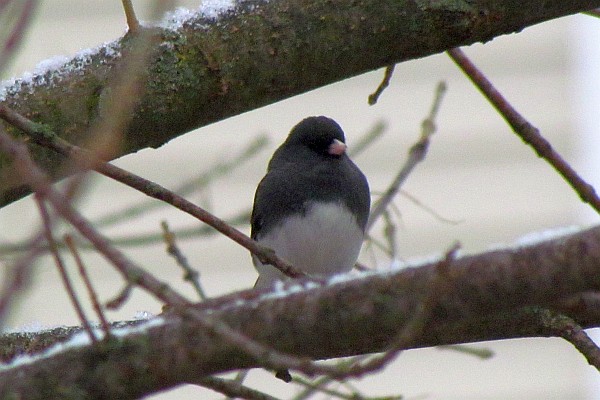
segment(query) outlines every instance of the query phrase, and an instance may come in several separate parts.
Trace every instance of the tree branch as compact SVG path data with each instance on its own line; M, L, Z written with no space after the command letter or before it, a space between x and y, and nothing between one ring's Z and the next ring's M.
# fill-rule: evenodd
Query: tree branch
M69 388L71 397L60 391L63 398L135 398L216 373L261 365L230 341L208 329L193 315L201 315L224 324L257 342L268 344L278 351L316 359L330 358L376 352L386 349L411 322L420 305L418 300L434 285L443 287L424 323L424 329L410 341L412 347L534 336L567 336L558 329L548 327L548 320L543 308L569 311L573 322L583 327L600 326L598 309L584 304L596 304L590 297L584 302L566 301L583 293L600 291L600 226L588 230L525 247L493 251L452 260L441 282L438 275L439 262L405 270L365 274L360 278L336 279L336 283L318 285L312 282L301 288L302 282L290 282L283 291L273 294L263 291L244 291L194 305L193 313L169 314L127 334L114 329L115 338L108 342L68 347L38 359L0 371L0 398L55 398L62 388ZM10 341L10 335L6 335L1 341ZM0 342L0 349L9 347Z
M150 30L157 44L141 79L145 82L144 95L137 107L115 157L147 147L157 147L185 132L358 74L406 60L425 56L455 47L489 40L503 34L517 32L530 25L600 6L600 0L548 0L541 5L538 0L477 0L468 2L425 0L417 2L405 0L376 0L365 2L350 0L289 0L273 2L264 0L241 0L218 18L197 14L182 24ZM90 129L111 94L110 79L122 66L122 59L130 51L134 36L148 29L141 27L138 31L91 51L83 52L62 66L36 75L29 79L19 79L0 89L0 101L29 118L44 124L70 142L77 144L90 143ZM9 160L0 155L0 207L27 195L30 190L16 176ZM60 177L62 158L36 146L31 146L35 158L55 180Z

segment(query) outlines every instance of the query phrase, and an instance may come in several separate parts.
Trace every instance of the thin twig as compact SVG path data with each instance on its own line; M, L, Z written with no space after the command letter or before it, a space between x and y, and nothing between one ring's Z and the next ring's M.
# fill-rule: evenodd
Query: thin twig
M98 159L105 160L114 158L119 155L124 135L133 118L135 109L139 104L146 88L145 80L150 57L155 47L157 38L151 29L140 29L133 38L129 50L115 70L116 72L112 75L107 88L103 92L103 100L99 109L99 114L86 134L89 140L81 146L88 148Z
M124 254L110 244L109 240L94 229L77 211L73 209L69 201L62 195L52 188L51 182L45 173L33 162L26 146L13 139L0 127L0 149L12 158L17 171L29 186L51 204L56 211L85 237L96 246L99 252L105 256L117 269L124 277L128 281L142 287L162 301L171 305L181 306L190 304L185 298L174 291L165 283L158 280L128 259Z
M436 219L444 223L455 225L462 223L465 220L454 220L443 216L431 207L425 204L417 198L404 190L400 190L400 195L406 198L418 207L424 210L431 215Z
M363 264L357 261L354 267L357 271L365 272L367 271L371 271L371 268L370 268Z
M323 387L327 385L333 381L329 376L322 376L315 379L307 385L303 383L306 382L305 379L298 377L293 377L293 382L305 386L305 389L300 392L294 396L291 400L305 400L311 397L315 393L319 391Z
M295 377L293 382L305 387L307 390L312 390L313 393L322 393L332 398L337 398L345 400L368 400L362 396L357 396L353 393L345 393L329 388L322 384L314 384L308 380Z
M244 162L251 160L261 150L265 149L269 141L267 135L259 135L245 146L238 154L227 160L218 161L217 163L201 173L197 176L190 179L172 190L180 196L188 196L193 193L206 187L218 177L229 176L233 169L243 166ZM113 224L122 222L146 213L154 209L165 205L165 202L157 202L151 198L144 201L139 201L134 204L117 211L112 211L108 214L95 220L94 225L98 227L105 227ZM244 222L249 222L249 216ZM159 236L158 240L163 240Z
M34 239L29 241L30 247L28 253L23 256L14 264L12 268L6 270L4 276L2 290L0 293L0 327L2 327L5 319L19 294L23 293L23 289L30 281L30 280L35 259L44 252L45 244L45 238L43 233L37 234Z
M213 377L208 376L199 378L196 380L188 383L197 384L223 394L231 398L240 398L250 400L278 400L278 399L265 393L250 388L239 384L232 380Z
M385 192L382 197L377 200L374 205L367 224L366 231L369 231L376 221L381 216L393 199L406 179L418 163L422 161L426 155L430 140L430 136L435 132L435 120L444 94L446 90L446 86L444 82L440 82L437 87L435 97L428 117L423 121L422 126L421 135L419 141L413 145L409 151L409 157L408 159L396 177Z
M120 308L129 298L133 289L133 285L128 281L121 291L111 300L107 301L105 305L107 309L115 310Z
M354 387L350 387L347 382L343 382L347 386L347 389L352 390L352 393L345 393L325 387L325 385L330 383L332 381L327 377L322 377L313 382L295 376L293 382L305 387L306 389L298 395L293 398L293 400L303 400L308 398L316 392L320 392L329 396L346 400L399 400L404 397L400 395L394 396L376 397L361 395Z
M133 6L131 0L122 0L122 3L126 17L127 24L130 32L134 33L139 30L140 25L135 13L134 7Z
M356 157L382 136L386 129L388 125L384 121L380 120L375 123L359 140L359 141L354 144L348 152L349 156L353 158Z
M43 221L44 231L45 236L56 264L62 281L66 291L72 303L85 331L86 331L92 343L97 343L97 339L84 312L80 302L75 292L74 288L68 275L63 261L55 242L50 226L50 217L46 206L41 196L36 193L34 196Z
M17 22L15 22L7 38L3 40L2 47L0 50L0 78L2 73L6 66L18 49L20 44L22 44L26 35L25 34L33 19L34 12L39 2L38 0L18 0L14 2L20 9L19 17L10 16ZM6 21L10 18L6 18L4 20Z
M71 158L82 168L91 168L104 175L138 190L153 198L166 202L202 221L244 247L252 253L256 255L263 264L270 264L286 275L293 278L308 277L305 273L293 266L288 262L278 257L273 250L264 247L240 231L236 229L217 217L180 196L155 183L126 171L109 163L104 162L97 158L93 153L72 144L59 137L45 127L26 118L0 103L0 117L24 132L36 143L49 148L67 157Z
M121 248L146 246L163 242L163 235L159 232L149 232L136 234L117 236L111 236L110 240L113 245ZM171 231L176 235L179 240L186 239L190 239L218 234L218 231L207 225L201 225L195 224L194 226L183 228ZM8 254L29 251L31 247L31 241L27 240L21 242L4 244L0 244L0 254ZM250 218L250 210L244 210L225 221L234 227L247 226ZM87 241L79 239L74 236L72 238L78 249L84 251L94 249L94 246ZM56 243L60 250L64 247L62 243ZM44 244L41 248L47 252L48 246ZM97 227L96 223L93 224Z
M110 336L110 325L105 316L97 296L85 267L75 244L72 236L68 234L64 235L64 240L71 253L73 256L83 281L87 289L93 307L99 319L105 335L104 339L108 339Z
M492 358L495 354L491 349L482 347L477 347L461 345L443 345L434 347L438 350L449 350L454 351L458 353L474 356L480 359L484 360Z
M387 243L388 255L391 259L395 259L397 255L396 227L389 212L385 211L383 215L384 221L384 229L383 234L385 239Z
M468 58L461 49L455 48L446 52L490 102L522 140L533 148L538 155L549 163L567 182L578 194L582 201L588 204L600 214L600 199L596 193L594 187L581 178L573 168L553 149L551 144L541 135L539 130L528 122L501 94L485 76Z
M571 318L562 314L560 314L550 310L540 309L537 312L541 327L551 335L561 337L572 344L586 359L588 363L600 371L600 349L587 334L584 329Z
M163 239L167 246L167 252L176 259L176 263L184 270L184 280L189 282L193 286L201 300L206 301L207 297L199 281L200 275L198 271L192 268L184 254L179 249L175 241L175 234L171 232L166 221L162 221L161 226L163 234Z
M140 28L132 38L127 51L120 62L115 66L106 86L102 91L101 102L98 108L98 113L87 132L82 144L95 158L102 160L115 158L121 151L124 135L133 118L135 109L139 104L146 88L145 82L149 57L156 48L157 36L153 30ZM68 199L72 199L76 194L80 194L83 185L86 181L86 173L78 173L70 180L68 188L64 193ZM67 160L56 174L60 177L65 171L71 172L87 172L90 166L80 159L78 165L73 165L73 160Z
M370 94L368 98L368 105L372 105L376 104L380 96L383 92L389 85L391 79L395 68L395 64L390 64L385 69L384 76L381 82L374 93Z

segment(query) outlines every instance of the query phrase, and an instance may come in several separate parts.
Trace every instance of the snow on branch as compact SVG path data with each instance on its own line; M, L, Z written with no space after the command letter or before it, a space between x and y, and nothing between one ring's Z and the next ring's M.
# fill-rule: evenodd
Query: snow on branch
M586 349L586 342L580 327L600 326L596 296L590 293L600 290L600 226L530 245L496 250L485 253L446 259L442 269L440 261L402 270L364 273L357 277L339 276L326 283L306 281L291 282L274 292L254 291L239 292L188 307L188 311L174 310L147 324L134 327L131 331L114 329L118 334L96 344L82 343L80 335L77 343L24 362L7 351L2 359L14 361L0 370L0 398L55 398L61 389L69 388L69 393L60 392L61 398L136 398L220 372L264 365L265 360L256 360L243 343L235 343L211 329L202 321L209 319L223 324L257 343L267 343L280 353L311 359L322 359L385 351L414 319L424 298L435 288L436 300L426 314L422 330L415 331L407 348L508 338L540 336L560 336L572 341L578 349ZM3 348L23 348L19 334L2 336ZM597 362L598 349L594 347L586 356L591 363ZM28 343L39 342L29 336ZM560 317L563 310L570 318Z
M137 35L148 34L153 37L153 52L141 78L144 95L137 104L116 157L148 147L157 147L185 132L349 77L406 60L422 57L455 47L489 40L503 34L517 32L530 25L600 6L600 0L547 1L541 6L538 0L481 0L466 2L427 0L420 1L376 0L367 2L307 0L244 0L236 2L215 0L193 13L180 10L155 27L143 26L114 41L80 53L70 59L58 58L41 64L33 73L6 83L0 89L0 102L37 122L43 123L66 140L76 144L85 143L111 92L112 79L131 51ZM0 207L29 194L29 189L18 180L0 180ZM61 157L32 147L35 158L56 180L59 176ZM10 165L0 158L0 176L14 176Z

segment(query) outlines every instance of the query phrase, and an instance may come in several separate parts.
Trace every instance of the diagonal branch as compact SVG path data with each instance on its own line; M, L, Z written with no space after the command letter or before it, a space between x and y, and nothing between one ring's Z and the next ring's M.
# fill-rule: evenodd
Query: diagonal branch
M163 187L140 176L135 175L112 164L103 162L92 152L74 145L57 136L45 127L26 118L0 103L0 119L5 120L23 132L35 143L48 148L66 157L82 170L92 169L106 176L135 189L151 197L165 202L197 218L244 247L254 254L263 262L272 265L289 277L303 277L307 275L293 266L288 262L278 257L273 250L260 245L248 236L219 218L177 194L170 191Z
M537 154L551 165L567 182L575 191L583 201L589 204L596 212L600 214L600 199L593 186L580 177L570 164L561 157L552 146L541 134L539 130L525 119L502 95L485 76L459 48L449 50L448 54L491 103L521 139L535 150Z

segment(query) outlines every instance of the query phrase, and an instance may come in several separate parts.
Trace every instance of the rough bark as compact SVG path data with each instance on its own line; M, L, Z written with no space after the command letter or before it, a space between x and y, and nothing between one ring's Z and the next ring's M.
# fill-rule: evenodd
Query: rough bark
M548 326L548 318L539 307L568 309L575 320L586 327L600 326L598 307L588 307L582 302L566 307L564 300L583 293L600 290L600 226L585 231L530 246L496 251L456 259L443 268L437 263L400 271L374 273L328 285L313 285L309 288L291 290L276 296L254 291L236 293L195 306L204 315L221 321L259 342L268 344L282 352L319 359L383 351L412 320L420 304L435 291L423 330L413 333L411 348L435 345L507 338L557 335L556 330ZM49 398L135 398L188 382L209 374L260 365L260 361L254 360L226 339L201 326L193 319L170 314L163 322L95 346L88 345L64 350L33 362L0 371L0 398L44 399ZM19 335L3 338L6 342L19 343Z
M134 111L132 120L115 157L147 147L157 147L185 132L319 87L397 62L422 57L454 47L487 41L497 36L519 31L528 26L555 18L600 6L600 0L475 0L471 1L407 0L283 0L277 1L241 0L234 9L214 21L198 15L177 29L156 28L154 32L157 43L146 72L145 94ZM63 66L26 80L17 80L0 91L0 100L35 121L44 123L64 138L78 144L90 143L88 135L110 90L111 76L130 49L131 37L125 36L107 45L72 59ZM29 194L29 189L22 185L6 157L0 154L0 207ZM69 173L61 170L61 156L31 144L35 158L57 179Z

